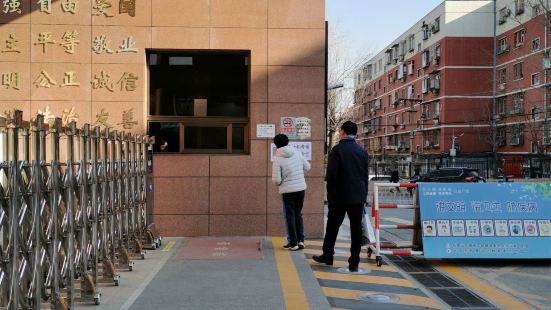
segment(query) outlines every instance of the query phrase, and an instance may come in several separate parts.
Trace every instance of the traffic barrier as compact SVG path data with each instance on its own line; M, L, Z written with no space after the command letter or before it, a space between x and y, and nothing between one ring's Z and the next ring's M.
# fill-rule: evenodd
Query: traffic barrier
M77 129L75 121L62 126L62 118L48 119L48 124L44 123L44 116L39 114L32 122L23 122L22 111L16 111L8 118L0 118L0 143L2 159L0 166L0 309L43 309L49 304L51 309L73 309L76 301L100 303L101 295L97 287L98 282L108 282L118 286L120 282L117 268L133 269L133 259L145 258L144 247L154 249L160 246L162 238L153 231L154 225L149 217L151 205L147 203L148 151L154 141L147 136L132 134L84 124L81 129Z
M394 188L399 187L412 189L417 188L417 184L411 183L375 183L372 198L372 216L374 219L375 241L375 245L370 244L368 248L368 257L371 257L372 253L375 252L377 266L382 266L382 255L423 255L422 251L413 250L417 247L416 242L419 238L420 224L418 220L418 213L419 207L418 202L417 191L414 192L413 200L413 204L379 203L379 189L386 187ZM391 225L389 224L381 225L381 209L411 209L415 211L414 221L410 224L401 224ZM380 229L410 229L414 230L414 234L411 244L398 244L391 241L383 243L380 239ZM411 250L403 250L408 248L411 248Z

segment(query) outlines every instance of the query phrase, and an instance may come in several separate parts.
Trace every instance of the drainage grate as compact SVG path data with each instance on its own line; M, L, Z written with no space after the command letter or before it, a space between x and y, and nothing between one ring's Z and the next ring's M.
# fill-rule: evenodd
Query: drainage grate
M434 288L440 288L444 287L449 288L454 288L461 287L461 285L450 278L437 272L430 272L428 273L412 273L411 276L419 282L426 287L431 289Z
M441 273L424 261L412 256L387 256L387 259L431 291L444 302L454 309L499 309L478 295L451 278Z

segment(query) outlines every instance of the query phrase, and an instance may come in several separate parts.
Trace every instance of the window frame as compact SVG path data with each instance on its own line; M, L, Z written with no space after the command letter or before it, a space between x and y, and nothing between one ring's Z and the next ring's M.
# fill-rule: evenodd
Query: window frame
M526 33L526 29L524 28L514 32L513 36L514 40L513 39L514 47L515 48L522 48L524 45L524 41Z
M226 116L185 116L163 115L149 115L149 108L151 105L151 96L148 96L147 103L148 109L147 120L147 129L150 133L150 123L177 123L179 127L179 152L155 152L155 154L182 154L225 155L250 155L251 149L251 71L252 67L250 64L251 54L251 50L175 50L153 49L147 49L147 56L152 53L163 54L168 58L171 54L186 53L194 54L195 53L216 54L218 53L222 55L234 53L243 55L247 61L247 115L242 117ZM226 149L185 149L185 126L190 127L226 127ZM236 125L244 127L244 147L243 151L233 151L233 126ZM146 62L147 72L147 80L149 81L151 77L149 61L149 55Z
M537 86L541 84L540 75L540 73L538 72L531 74L531 85L533 86ZM534 78L537 77L537 83L534 83Z
M523 79L524 75L523 74L523 62L518 62L513 65L513 80L516 81Z
M537 51L541 49L541 41L539 37L535 38L532 41L531 51L533 52ZM536 43L537 41L537 48L535 48Z

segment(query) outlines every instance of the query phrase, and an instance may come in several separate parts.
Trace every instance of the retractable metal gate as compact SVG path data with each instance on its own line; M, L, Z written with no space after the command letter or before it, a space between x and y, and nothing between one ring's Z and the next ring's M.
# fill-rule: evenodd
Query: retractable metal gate
M73 121L64 127L60 118L52 119L45 125L43 115L37 115L33 122L23 122L21 111L15 111L11 119L0 118L0 145L3 159L0 165L0 308L11 309L40 309L48 306L52 309L74 309L74 302L92 302L99 305L101 296L97 286L98 282L109 282L119 285L118 268L133 269L133 259L145 259L144 248L156 249L161 245L161 238L150 227L155 227L148 216L152 207L147 201L148 150L153 142L149 137L90 126L85 123L80 129Z

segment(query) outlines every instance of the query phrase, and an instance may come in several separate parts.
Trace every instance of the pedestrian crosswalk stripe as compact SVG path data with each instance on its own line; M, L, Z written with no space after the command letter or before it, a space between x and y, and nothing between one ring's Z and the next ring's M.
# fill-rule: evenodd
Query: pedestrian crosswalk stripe
M415 288L416 286L412 284L409 280L405 279L394 279L385 277L369 275L357 275L337 273L331 273L314 271L314 275L317 279L330 280L335 280L351 282L369 283L374 284L391 285L404 287L411 288Z
M404 294L393 294L399 297L399 300L394 303L397 304L411 306L423 306L428 308L437 309L441 309L440 305L436 303L428 297L423 297ZM361 294L370 293L375 293L377 292L362 291L346 289L331 288L327 287L322 287L322 291L327 297L342 298L354 300L360 300L359 297Z
M357 309L375 306L375 302L363 300L358 297L362 294L367 293L390 294L398 297L398 301L378 305L386 309L441 309L440 304L429 297L411 281L403 277L401 273L393 266L385 263L381 267L377 267L374 260L374 255L366 260L365 250L361 255L360 269L369 270L368 274L347 274L339 272L339 267L348 267L350 241L340 237L334 249L347 249L346 253L339 252L334 255L333 265L329 266L313 261L312 256L322 254L322 240L307 240L306 244L307 248L303 251L319 284L333 309Z
M373 270L377 271L396 272L396 271L397 270L390 266L386 265L384 265L380 267L378 267L374 264L360 263L358 268ZM337 268L344 267L348 267L348 262L344 261L340 261L334 260L332 268L337 267ZM319 263L317 263L311 259L307 260L311 265L315 265Z
M335 244L335 248L342 248L349 249L350 247L350 243L349 241L347 242L336 242ZM307 241L307 245L321 246L323 245L323 241L319 241L309 240ZM347 240L343 240L341 241L345 241Z
M320 255L321 253L321 248L317 249L314 249L310 248L308 249L304 249L303 252L304 254L315 255ZM345 253L336 253L335 252L334 257L348 258L350 256L349 252ZM364 254L362 258L362 260L366 259L375 261L375 255L373 255L369 258L366 258Z

